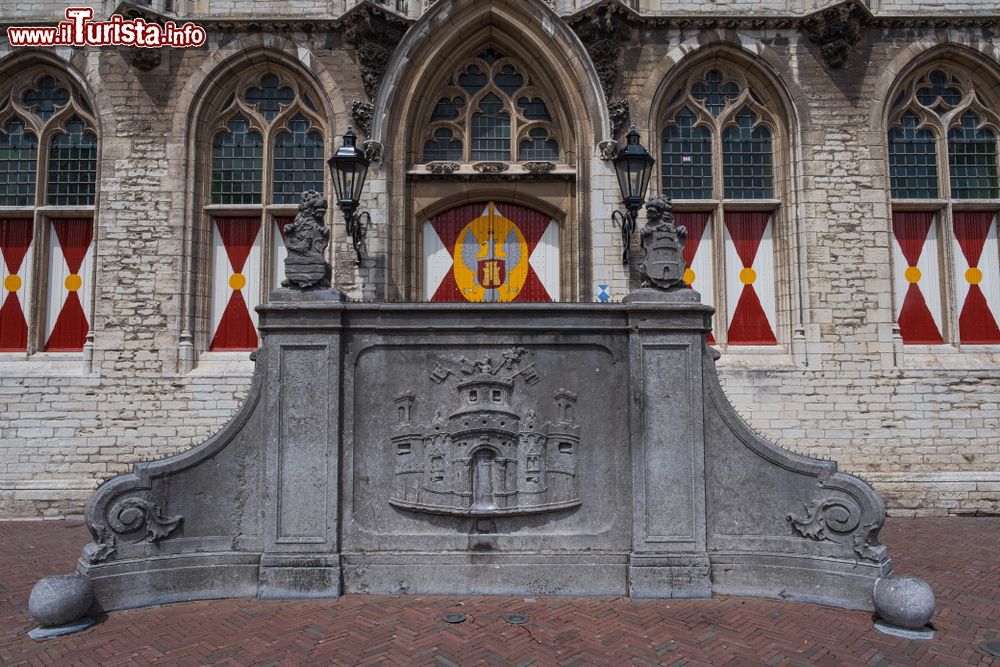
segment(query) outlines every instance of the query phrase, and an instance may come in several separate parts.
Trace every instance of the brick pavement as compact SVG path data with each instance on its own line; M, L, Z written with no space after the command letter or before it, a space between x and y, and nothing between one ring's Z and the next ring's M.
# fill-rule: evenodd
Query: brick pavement
M29 590L40 575L68 573L88 535L80 522L0 522L0 665L295 665L299 664L472 666L477 665L871 665L1000 665L999 661L976 651L977 642L1000 637L1000 518L889 519L883 535L900 573L914 574L930 580L938 599L935 640L919 642L889 637L873 631L871 614L789 602L736 598L690 601L675 600L635 601L620 598L349 596L336 600L303 602L236 600L198 602L112 613L87 632L57 640L34 642L25 635L33 626L25 611ZM469 615L465 623L450 625L440 619L451 610ZM503 617L516 612L529 618L525 625L510 625Z

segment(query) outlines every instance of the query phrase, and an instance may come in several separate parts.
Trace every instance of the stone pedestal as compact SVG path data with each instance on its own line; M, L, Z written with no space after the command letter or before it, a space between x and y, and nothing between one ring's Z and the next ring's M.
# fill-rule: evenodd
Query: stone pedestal
M715 353L704 343L712 312L691 289L642 289L622 304L378 304L345 302L337 292L278 290L259 311L262 342L246 404L218 434L188 452L137 467L99 487L87 504L87 518L95 541L86 547L77 569L91 580L98 604L108 610L174 601L218 597L306 598L358 593L628 594L637 597L709 597L713 592L769 596L872 609L872 584L892 568L877 537L885 513L879 498L862 480L836 472L836 464L800 457L763 440L743 423L726 400L714 372Z

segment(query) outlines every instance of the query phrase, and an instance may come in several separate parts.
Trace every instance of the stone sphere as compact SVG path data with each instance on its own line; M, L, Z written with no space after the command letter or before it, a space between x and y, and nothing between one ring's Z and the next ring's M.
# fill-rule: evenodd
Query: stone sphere
M875 610L879 617L887 623L897 627L913 630L923 629L930 620L935 608L935 597L929 585L921 579L914 577L890 575L876 580L873 593Z
M28 613L42 626L54 626L63 625L77 620L85 615L93 601L93 592L89 579L78 574L46 577L40 580L31 591L28 604Z

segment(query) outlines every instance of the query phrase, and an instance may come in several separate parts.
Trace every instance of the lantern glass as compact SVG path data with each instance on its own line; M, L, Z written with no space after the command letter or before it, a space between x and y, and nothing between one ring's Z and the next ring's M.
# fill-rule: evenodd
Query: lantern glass
M643 203L655 160L639 142L638 132L633 127L628 134L626 145L615 159L614 163L621 193L627 207L631 209L637 209Z
M357 207L360 200L370 162L356 147L355 143L356 139L350 127L343 138L343 144L328 161L331 170L339 206L343 209L348 209L352 210Z

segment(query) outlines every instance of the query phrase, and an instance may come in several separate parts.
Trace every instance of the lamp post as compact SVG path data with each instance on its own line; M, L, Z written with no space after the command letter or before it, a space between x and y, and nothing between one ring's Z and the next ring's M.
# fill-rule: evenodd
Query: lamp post
M611 218L621 226L623 249L623 264L628 264L630 240L635 229L639 210L643 204L650 177L655 160L639 141L640 137L633 124L626 136L626 144L619 152L613 161L626 212L614 211Z
M338 205L344 214L347 232L352 241L359 263L364 259L364 242L367 230L371 225L370 215L366 212L356 213L370 162L356 146L356 138L349 125L342 144L328 161L333 179Z

